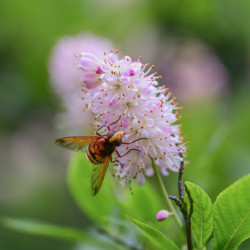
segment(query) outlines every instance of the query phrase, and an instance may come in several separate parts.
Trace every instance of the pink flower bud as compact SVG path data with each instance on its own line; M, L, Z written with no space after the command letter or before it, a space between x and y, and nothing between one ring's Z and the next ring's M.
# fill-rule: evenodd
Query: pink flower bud
M134 76L135 74L135 70L133 69L129 69L130 74L128 75L130 76Z
M97 66L96 71L97 74L101 74L104 73L100 67L101 66Z
M161 221L165 220L166 219L170 216L172 215L172 213L166 210L160 210L156 215L156 220Z

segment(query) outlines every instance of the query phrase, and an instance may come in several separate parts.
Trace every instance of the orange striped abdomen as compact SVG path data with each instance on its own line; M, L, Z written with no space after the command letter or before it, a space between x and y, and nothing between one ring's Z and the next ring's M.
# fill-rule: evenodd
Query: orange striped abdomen
M86 151L86 154L89 161L94 164L100 164L104 162L104 161L103 157L100 157L100 152L96 144L96 140L95 142L90 143Z
M104 162L105 162L107 156L111 156L111 155L114 151L115 147L114 143L111 143L106 135L105 135L98 137L97 140L96 140L89 144L89 145L86 152L87 157L90 162L94 164L100 164Z

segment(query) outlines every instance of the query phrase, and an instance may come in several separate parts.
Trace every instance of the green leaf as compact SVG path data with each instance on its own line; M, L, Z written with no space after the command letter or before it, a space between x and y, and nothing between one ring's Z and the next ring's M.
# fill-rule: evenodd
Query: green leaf
M213 205L208 195L198 186L190 182L185 182L185 184L190 192L191 196L193 200L193 213L191 217L191 228L193 237L199 249L202 249L207 243L212 233L213 229L213 218L212 220Z
M128 187L125 187L126 191L126 199L119 199L119 205L121 206L123 214L134 215L136 214L136 218L140 220L155 222L155 215L160 209L164 207L164 205L159 194L155 188L150 184L150 180L147 180L145 184L142 187L135 184L133 188L133 193L132 195ZM170 218L171 221L174 218ZM144 205L147 204L146 206Z
M48 237L62 239L72 241L84 241L90 237L83 232L83 231L67 227L55 226L55 225L39 222L33 220L23 219L16 219L5 217L1 219L1 223L6 227L13 230L34 235L46 236Z
M68 184L71 192L77 204L84 213L95 222L100 224L103 217L108 217L112 214L112 210L115 204L117 204L117 200L114 195L113 190L109 176L109 173L107 173L101 188L99 192L96 196L92 196L90 190L90 180L92 172L92 164L87 160L85 155L80 153L76 153L72 155L71 162L69 167L68 176Z
M250 237L250 175L249 175L239 180L222 192L217 198L214 205L214 210L213 214L214 218L214 237L212 249L216 250L219 249L235 249L245 240Z
M176 244L167 238L164 234L152 227L146 224L128 216L126 216L129 220L141 230L145 236L145 238L155 245L156 248L157 246L157 249L167 249L171 250L180 249Z
M82 153L74 153L72 157L68 173L68 183L71 193L80 209L94 222L103 225L103 221L107 226L108 222L107 218L118 218L126 214L132 215L137 214L139 219L147 221L155 221L155 215L163 206L159 193L154 188L148 180L142 188L134 184L132 195L128 186L122 187L115 183L117 180L114 181L111 176L108 170L107 172L103 184L99 192L95 197L91 196L90 187L90 181L92 165Z
M91 231L91 233L87 233L83 231L76 229L67 227L57 226L50 224L36 221L28 219L16 219L5 217L0 220L1 224L7 228L15 231L32 235L43 236L58 239L77 242L78 243L82 243L86 246L88 244L90 248L105 249L128 249L122 244L119 245L115 243L114 238L119 239L115 235L108 231L109 230L104 229L100 232Z

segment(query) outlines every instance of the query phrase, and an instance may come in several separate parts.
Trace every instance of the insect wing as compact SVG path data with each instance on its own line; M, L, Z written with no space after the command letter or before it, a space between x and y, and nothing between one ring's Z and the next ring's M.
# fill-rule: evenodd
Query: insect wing
M104 179L109 163L110 159L110 157L106 157L105 162L99 165L94 165L93 167L91 179L91 193L94 197L97 194L100 189Z
M86 145L94 141L97 137L95 136L77 136L75 137L64 137L60 138L55 141L56 145L69 149L69 150L78 151L82 150Z

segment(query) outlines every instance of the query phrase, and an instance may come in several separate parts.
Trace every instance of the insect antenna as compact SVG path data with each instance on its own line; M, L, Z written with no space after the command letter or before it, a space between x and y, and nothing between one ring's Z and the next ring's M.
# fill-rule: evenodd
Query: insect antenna
M107 126L108 125L103 125L97 129L96 133L98 136L102 136L101 135L99 132L102 128L107 127L110 132L110 126L116 124L121 118L121 114L118 119L114 122L110 124Z
M121 118L121 114L118 119L114 122L108 125L107 127L110 132L110 126L116 124Z
M138 149L132 149L128 150L125 154L121 155L119 153L115 148L115 151L117 154L119 158L121 158L125 156L132 151L135 151L140 152L140 150Z
M140 140L144 140L143 139L147 140L147 138L139 138L133 141L128 143L129 142L122 142L122 144L128 145L138 141Z
M97 131L99 131L103 128L107 126L105 125L103 125L97 129L96 133L99 137L100 136L102 135Z

